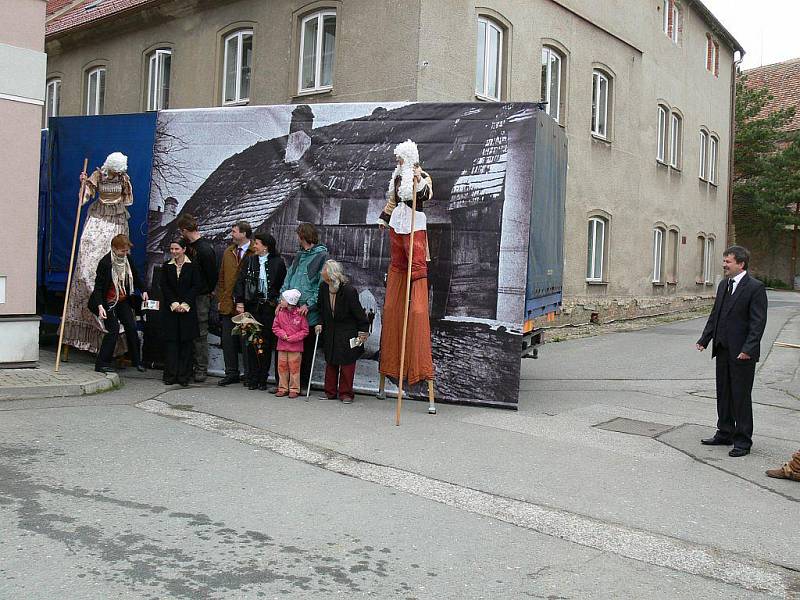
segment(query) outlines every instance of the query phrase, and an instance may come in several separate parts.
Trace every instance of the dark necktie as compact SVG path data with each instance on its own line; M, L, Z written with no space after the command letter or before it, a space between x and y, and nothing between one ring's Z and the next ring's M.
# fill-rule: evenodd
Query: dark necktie
M727 286L727 296L728 296L732 295L734 287L734 281L731 277L728 281Z
M241 247L240 247L238 248L237 249L237 262L240 262L242 257L243 251Z

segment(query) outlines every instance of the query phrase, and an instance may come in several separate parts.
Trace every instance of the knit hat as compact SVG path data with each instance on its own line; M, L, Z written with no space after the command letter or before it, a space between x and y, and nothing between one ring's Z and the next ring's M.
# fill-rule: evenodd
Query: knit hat
M283 292L282 297L289 305L296 306L301 296L301 292L296 289L290 289Z

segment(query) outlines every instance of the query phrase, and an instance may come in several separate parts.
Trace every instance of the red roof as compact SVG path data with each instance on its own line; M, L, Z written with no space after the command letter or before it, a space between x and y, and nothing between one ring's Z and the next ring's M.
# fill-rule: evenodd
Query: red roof
M46 38L59 33L91 24L115 15L140 8L144 5L160 1L158 0L48 0L47 14L51 15L67 6L71 2L75 2L73 6L69 8L62 13L48 20L46 24Z
M800 131L800 58L759 67L744 71L747 78L747 85L751 88L767 88L773 97L762 110L760 117L774 111L790 107L796 107L795 115L785 128L786 131Z

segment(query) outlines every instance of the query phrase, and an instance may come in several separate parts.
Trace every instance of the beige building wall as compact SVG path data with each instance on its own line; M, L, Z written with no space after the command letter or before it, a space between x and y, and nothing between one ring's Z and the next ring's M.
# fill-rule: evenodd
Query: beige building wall
M4 183L0 198L0 269L0 366L35 365L38 360L38 318L36 314L36 275L40 130L46 62L44 51L44 28L46 4L44 0L6 0L2 12L15 18L0 18L0 131L2 135L0 146L0 178Z
M476 21L479 15L490 18L504 27L502 100L539 101L541 94L541 48L546 43L563 54L564 92L561 121L569 140L565 258L565 319L581 321L591 311L619 317L681 308L713 293L713 284L695 282L702 271L703 250L697 236L714 236L717 256L726 243L727 195L732 49L717 33L721 54L718 78L705 69L706 34L714 29L698 12L695 2L682 2L677 45L662 32L662 0L527 0L417 0L401 3L349 0L318 2L244 0L197 4L183 0L173 0L86 31L55 36L48 41L48 77L62 77L62 114L85 113L85 70L100 62L107 66L106 112L136 112L145 109L146 55L159 46L173 49L170 108L221 106L222 40L225 34L245 25L254 29L254 62L250 104L400 100L441 101L475 101ZM297 95L299 23L303 16L322 7L337 10L336 59L333 90L306 96ZM656 162L657 110L659 102L683 116L682 157L678 170ZM604 141L591 135L592 69L602 68L613 76L610 136ZM603 282L586 282L587 219L596 214L609 221ZM652 283L654 226L678 231L676 276L656 285ZM719 137L717 187L699 179L699 139L701 126Z

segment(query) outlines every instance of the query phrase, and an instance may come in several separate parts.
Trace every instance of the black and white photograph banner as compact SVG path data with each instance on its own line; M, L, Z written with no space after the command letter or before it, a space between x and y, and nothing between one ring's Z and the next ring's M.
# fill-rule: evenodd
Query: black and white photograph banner
M272 233L288 265L299 247L295 231L299 222L314 223L331 257L342 263L372 321L372 331L356 370L356 390L377 391L382 312L390 253L389 234L377 225L395 164L393 148L409 138L418 144L421 165L433 180L434 199L425 204L430 255L428 283L436 398L441 401L517 407L532 191L536 108L530 103L339 103L162 111L158 114L150 199L147 278L150 282L168 255L168 244L178 235L174 219L187 212L197 217L201 234L213 243L219 256L230 242L230 227L238 220L247 220L256 232ZM211 372L224 371L217 338L211 335ZM314 382L321 382L325 362L321 352L316 361ZM425 389L410 389L410 397L425 397Z

